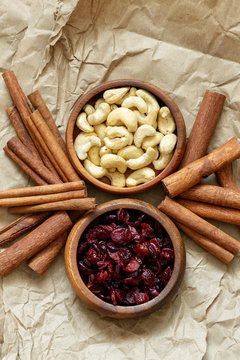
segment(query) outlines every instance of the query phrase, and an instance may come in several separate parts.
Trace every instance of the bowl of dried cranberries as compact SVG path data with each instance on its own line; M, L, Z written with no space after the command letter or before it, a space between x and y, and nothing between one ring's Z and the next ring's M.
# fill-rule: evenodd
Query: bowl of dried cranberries
M73 288L81 299L91 308L103 315L119 319L143 316L157 309L170 300L177 291L182 279L185 268L185 250L183 241L177 228L167 216L151 205L143 201L132 199L118 199L99 205L95 210L81 218L74 226L68 238L65 250L65 264L68 277Z

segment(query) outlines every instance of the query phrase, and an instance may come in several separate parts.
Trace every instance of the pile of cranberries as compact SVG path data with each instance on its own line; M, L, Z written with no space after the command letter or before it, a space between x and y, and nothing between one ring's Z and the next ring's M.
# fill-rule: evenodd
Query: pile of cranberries
M174 261L174 253L172 243L168 235L162 226L153 218L139 211L119 209L115 211L110 212L99 217L87 227L80 240L77 253L77 261L80 274L88 289L101 299L114 305L119 305L128 306L142 304L152 299L158 295L166 285L171 277Z

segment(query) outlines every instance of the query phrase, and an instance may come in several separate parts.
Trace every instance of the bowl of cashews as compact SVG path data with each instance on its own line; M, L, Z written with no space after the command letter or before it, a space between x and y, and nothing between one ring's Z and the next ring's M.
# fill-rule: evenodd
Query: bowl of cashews
M185 149L186 133L184 119L177 105L170 96L153 84L138 80L126 79L110 81L97 85L79 98L75 104L68 120L66 135L67 150L72 164L84 180L89 182L101 190L117 194L135 194L148 190L157 184L165 177L172 173L178 166L182 158Z

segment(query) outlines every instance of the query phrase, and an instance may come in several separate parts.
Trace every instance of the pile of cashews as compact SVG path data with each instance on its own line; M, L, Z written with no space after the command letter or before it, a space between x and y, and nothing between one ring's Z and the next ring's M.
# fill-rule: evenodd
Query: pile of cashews
M85 168L94 178L99 179L106 177L110 180L112 186L121 187L132 187L152 180L156 175L155 171L163 170L169 163L173 155L174 149L177 141L177 137L174 133L176 125L172 115L168 107L164 106L160 108L159 104L154 95L143 89L138 89L134 87L121 87L107 90L103 93L103 97L97 100L94 106L87 104L83 107L84 111L80 113L77 119L76 124L81 131L74 141L74 148L79 159L82 161ZM127 177L126 174L127 168L131 170Z

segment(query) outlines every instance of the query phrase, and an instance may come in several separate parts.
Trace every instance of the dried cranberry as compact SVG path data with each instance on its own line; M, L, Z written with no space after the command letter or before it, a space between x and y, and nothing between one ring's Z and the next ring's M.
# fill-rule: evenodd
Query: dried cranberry
M91 291L102 300L110 303L128 306L142 304L157 296L166 285L171 277L174 261L174 253L171 241L168 235L161 225L152 218L137 211L120 209L105 215L103 215L98 218L86 229L78 246L77 257L78 268L83 280Z

